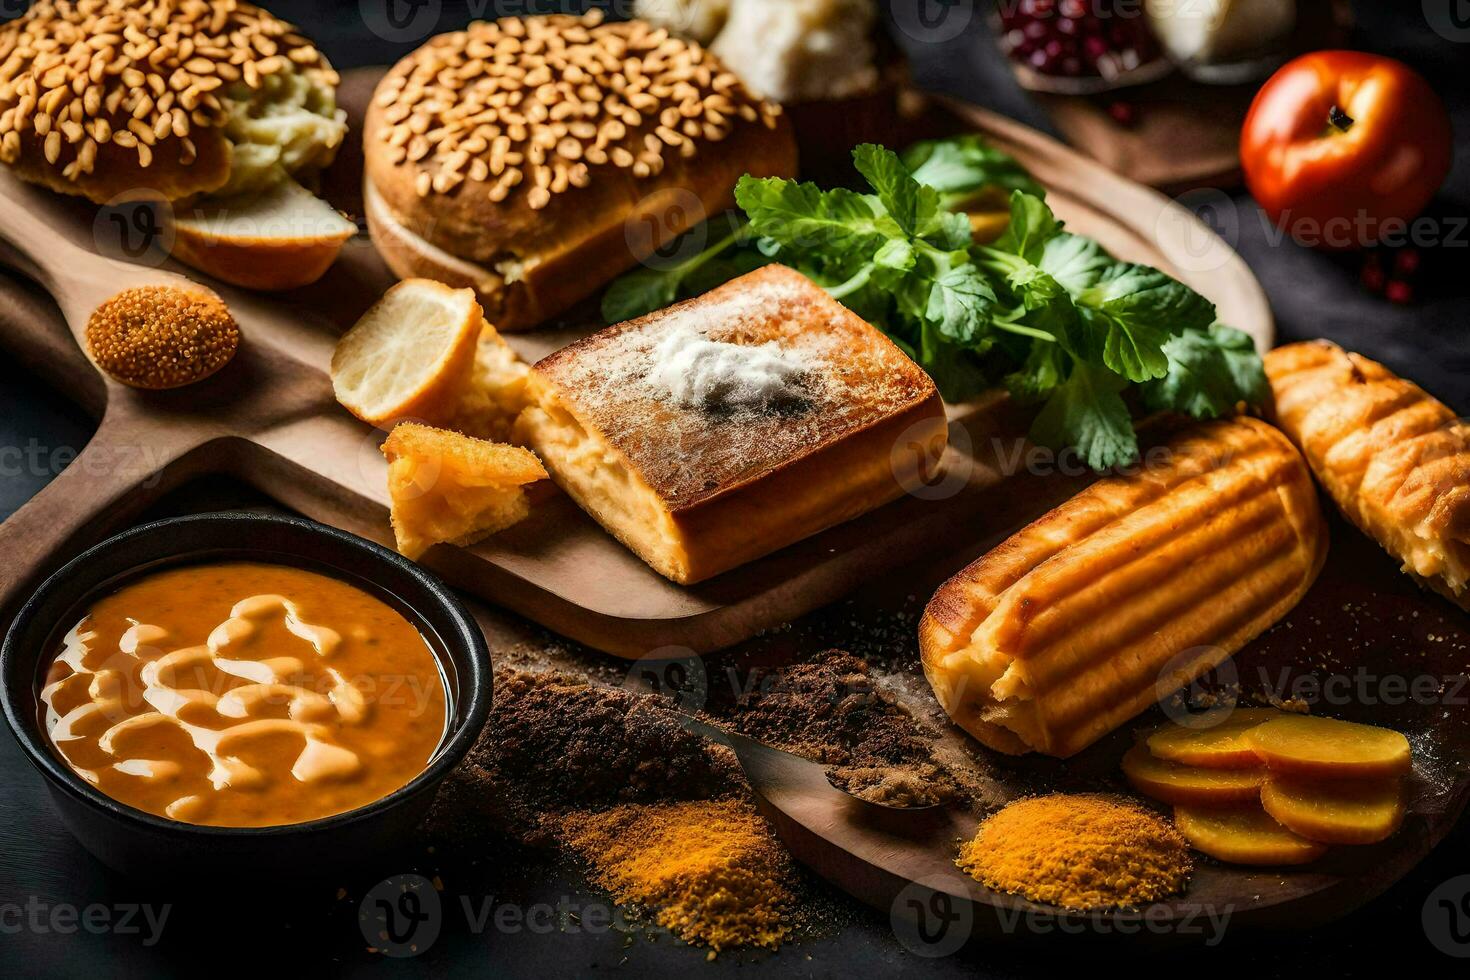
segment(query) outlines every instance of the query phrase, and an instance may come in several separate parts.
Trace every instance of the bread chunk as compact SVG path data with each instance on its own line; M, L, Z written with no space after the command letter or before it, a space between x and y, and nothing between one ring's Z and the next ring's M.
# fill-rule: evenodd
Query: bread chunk
M415 423L401 423L394 428L381 450L389 461L389 486L392 524L399 553L415 560L435 544L444 543L467 546L519 522L530 513L524 486L546 478L546 472L533 453L518 447L498 444Z

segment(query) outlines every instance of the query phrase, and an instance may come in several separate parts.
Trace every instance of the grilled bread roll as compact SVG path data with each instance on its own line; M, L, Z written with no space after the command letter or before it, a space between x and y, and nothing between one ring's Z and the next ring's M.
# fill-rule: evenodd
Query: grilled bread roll
M1288 345L1268 353L1265 366L1273 389L1277 422L1303 452L1312 470L1345 515L1403 563L1404 571L1468 610L1470 605L1470 426L1442 403L1378 363L1324 341Z
M1102 480L1008 539L945 583L930 601L919 627L924 670L942 706L954 721L989 747L1012 754L1034 751L1067 758L1232 655L1293 608L1313 582L1325 559L1327 537L1310 473L1285 436L1258 419L1243 418L1195 426L1169 442L1166 462L1127 476Z

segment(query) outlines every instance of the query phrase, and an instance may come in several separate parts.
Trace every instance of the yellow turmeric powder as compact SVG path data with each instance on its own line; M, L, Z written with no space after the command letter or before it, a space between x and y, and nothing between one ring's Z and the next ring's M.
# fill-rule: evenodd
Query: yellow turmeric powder
M1192 867L1188 843L1166 819L1143 806L1123 798L1099 794L1055 795L1025 799L1008 805L982 822L974 838L961 846L956 865L993 890L1019 894L1033 901L1074 909L1138 906L1182 891Z
M657 910L657 922L690 943L706 945L713 951L736 946L778 947L791 931L789 921L794 865L767 822L745 802L728 800L621 806L601 813L573 813L561 819L557 832L563 843L589 863L591 879L621 903L637 903Z

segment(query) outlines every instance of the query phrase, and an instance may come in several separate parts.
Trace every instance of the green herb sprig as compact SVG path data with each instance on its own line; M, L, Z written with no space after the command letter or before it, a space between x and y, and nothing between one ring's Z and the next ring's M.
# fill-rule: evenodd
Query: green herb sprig
M1000 382L1019 400L1038 405L1031 438L1057 451L1073 446L1090 467L1102 470L1134 462L1139 452L1128 397L1149 409L1211 419L1264 400L1265 374L1249 336L1218 323L1213 303L1154 267L1115 260L1095 241L1067 232L1045 202L1040 189L1014 160L973 137L917 144L903 156L869 143L854 149L854 165L870 186L869 194L776 178L742 177L734 193L745 220L700 254L668 268L638 270L617 281L604 296L603 312L609 323L650 312L775 260L796 268L886 333L931 374L946 401L963 401ZM954 206L1009 190L1010 225L994 243L974 244L968 217Z

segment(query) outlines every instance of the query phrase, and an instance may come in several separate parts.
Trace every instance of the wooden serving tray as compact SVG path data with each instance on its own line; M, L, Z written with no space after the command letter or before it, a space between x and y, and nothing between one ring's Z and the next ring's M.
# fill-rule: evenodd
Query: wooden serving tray
M268 296L230 287L168 262L127 262L97 254L116 239L116 215L0 175L0 262L32 280L54 299L64 319L16 289L0 343L37 373L76 398L101 420L95 437L74 463L0 527L0 608L86 540L124 521L183 480L213 472L233 476L313 518L389 544L385 464L378 451L383 435L349 416L334 402L327 370L335 340L394 280L364 235L353 240L325 279L306 289ZM1026 422L1000 397L951 408L950 480L936 493L912 496L703 584L687 589L660 578L559 493L540 504L526 522L472 549L436 548L424 561L454 585L598 649L633 658L670 645L701 652L724 647L803 614L919 557L996 541L1062 495L1068 483L1019 477L1038 486L1018 493L1014 449ZM1241 259L1190 212L1029 129L973 106L949 102L924 117L895 121L892 146L945 130L974 129L1019 158L1049 190L1049 202L1073 230L1095 237L1121 257L1153 264L1181 278L1218 304L1222 319L1250 333L1264 350L1273 340L1273 321L1263 291ZM208 284L227 300L246 337L240 355L206 384L169 392L139 392L102 376L81 351L86 318L100 302L127 286L178 281L180 274ZM548 330L509 337L522 356L533 361L601 326L586 313ZM361 172L361 146L348 146L326 181L326 191L350 210ZM341 94L357 130L377 70L348 77Z

